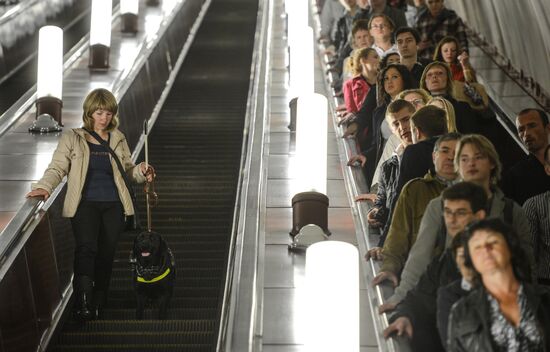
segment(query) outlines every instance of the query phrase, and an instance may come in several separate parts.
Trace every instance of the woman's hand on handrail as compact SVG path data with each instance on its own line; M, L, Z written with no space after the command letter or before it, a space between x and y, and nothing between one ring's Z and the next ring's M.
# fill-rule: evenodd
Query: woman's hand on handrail
M359 166L364 167L366 163L367 159L367 157L361 154L357 154L357 155L352 156L349 160L347 164L349 166L356 166L361 165Z
M44 200L46 200L50 197L50 193L46 190L41 188L38 188L26 194L26 198L33 197L44 197Z
M140 166L140 170L142 174L146 177L147 181L148 182L152 182L156 175L154 168L149 164L146 168L146 164L143 162L138 166Z

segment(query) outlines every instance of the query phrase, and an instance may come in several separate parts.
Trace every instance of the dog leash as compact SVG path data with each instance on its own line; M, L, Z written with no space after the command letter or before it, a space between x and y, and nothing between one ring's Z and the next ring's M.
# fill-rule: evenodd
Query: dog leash
M147 222L147 232L150 233L152 232L152 221L151 208L157 205L158 200L158 196L155 191L154 183L154 179L150 182L146 181L144 188L144 192L146 196ZM143 127L145 155L145 166L147 171L149 166L148 143L148 120L144 119Z

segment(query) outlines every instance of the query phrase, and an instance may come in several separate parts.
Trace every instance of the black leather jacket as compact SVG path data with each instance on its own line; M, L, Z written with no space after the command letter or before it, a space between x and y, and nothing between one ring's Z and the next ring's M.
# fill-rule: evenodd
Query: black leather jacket
M453 307L449 321L449 325L447 347L448 352L462 351L467 352L483 352L498 351L497 347L494 345L491 334L490 309L486 290L482 287L474 290L466 297L462 299ZM544 351L550 352L550 289L543 286L536 286L523 282L524 292L531 307L536 314L538 325L543 338Z

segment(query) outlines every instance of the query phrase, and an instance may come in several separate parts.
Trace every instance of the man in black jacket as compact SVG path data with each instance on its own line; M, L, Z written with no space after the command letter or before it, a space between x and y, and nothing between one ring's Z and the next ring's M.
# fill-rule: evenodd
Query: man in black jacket
M518 135L529 152L528 156L513 166L505 175L502 182L502 189L507 197L509 197L521 205L529 198L550 190L550 176L547 175L544 169L545 159L544 153L550 137L550 125L548 116L543 110L537 109L524 109L518 115L516 119L516 126L518 131Z

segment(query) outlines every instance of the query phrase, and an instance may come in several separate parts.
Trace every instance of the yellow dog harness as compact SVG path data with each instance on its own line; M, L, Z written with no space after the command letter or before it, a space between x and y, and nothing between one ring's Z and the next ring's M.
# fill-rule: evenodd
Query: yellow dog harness
M162 274L149 280L144 279L144 278L139 276L137 277L137 281L143 283L154 283L161 280L167 276L170 272L170 268L166 268L168 269Z

